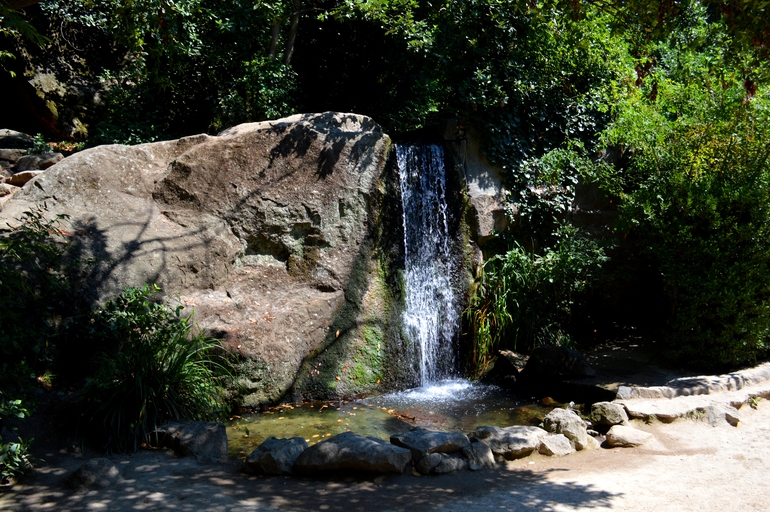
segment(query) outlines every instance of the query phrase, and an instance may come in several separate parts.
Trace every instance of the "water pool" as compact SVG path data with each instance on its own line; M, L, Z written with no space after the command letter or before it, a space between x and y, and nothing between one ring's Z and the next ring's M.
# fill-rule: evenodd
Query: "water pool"
M497 387L461 380L448 380L437 384L391 394L357 400L330 402L305 402L279 405L258 413L232 416L227 426L230 457L243 459L256 447L271 436L282 438L301 436L311 445L339 433L350 431L387 440L394 434L402 433L415 426L444 431L458 431L467 433L482 425L502 426L519 425L538 425L555 404L545 406L532 399L517 398Z

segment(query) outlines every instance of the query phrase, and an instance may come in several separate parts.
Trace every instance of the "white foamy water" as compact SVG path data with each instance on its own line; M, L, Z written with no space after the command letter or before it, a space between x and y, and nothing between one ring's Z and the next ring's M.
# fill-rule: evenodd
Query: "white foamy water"
M403 318L409 340L417 344L419 362L420 382L423 386L437 382L450 376L454 367L454 348L452 343L458 329L459 319L458 301L452 285L453 261L449 228L446 176L443 149L436 145L397 145L396 150L404 215L406 300Z

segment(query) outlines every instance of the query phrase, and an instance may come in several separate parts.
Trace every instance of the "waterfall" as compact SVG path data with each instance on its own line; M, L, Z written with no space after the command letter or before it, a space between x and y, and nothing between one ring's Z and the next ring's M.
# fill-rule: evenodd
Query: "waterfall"
M447 202L447 191L443 149L436 145L396 145L396 152L402 197L405 251L405 278L406 298L403 319L408 339L417 344L421 385L431 384L450 376L454 369L455 348L453 343L458 329L459 317L459 302L453 290L452 278L456 264L452 254Z

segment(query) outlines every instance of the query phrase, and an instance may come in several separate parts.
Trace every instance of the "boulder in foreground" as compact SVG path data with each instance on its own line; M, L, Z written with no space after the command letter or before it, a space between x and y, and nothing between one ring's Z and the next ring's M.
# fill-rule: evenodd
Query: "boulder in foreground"
M402 473L413 459L410 450L393 445L383 440L371 437L367 437L351 432L346 432L332 437L308 448L297 459L294 466L295 473L314 473L338 470L350 470L365 471L375 473Z

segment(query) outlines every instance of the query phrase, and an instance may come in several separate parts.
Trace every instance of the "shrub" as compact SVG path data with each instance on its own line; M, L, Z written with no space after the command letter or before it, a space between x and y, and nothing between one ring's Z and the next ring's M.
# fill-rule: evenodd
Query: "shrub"
M476 375L482 374L498 349L527 351L539 345L568 345L571 341L565 326L578 293L585 288L593 273L607 258L597 243L571 227L564 226L557 232L558 240L555 247L546 249L539 255L528 251L517 243L506 254L494 256L484 264L484 276L479 287L472 295L465 317L474 341L472 362Z
M221 397L215 374L221 368L213 352L218 343L200 334L193 335L191 319L181 316L181 305L174 310L151 300L153 295L160 290L156 285L146 285L141 288L128 288L121 295L105 304L92 315L91 336L108 348L96 358L96 370L80 394L86 428L111 450L136 450L141 443L148 441L153 431L164 422L176 419L209 419L217 416L220 409Z
M15 441L6 443L0 435L0 483L6 484L10 479L15 479L27 473L33 466L34 459L29 450L29 445L32 439L26 440L19 438ZM29 416L29 412L23 405L21 400L6 400L0 391L0 434L4 429L5 419L9 417L22 418Z
M745 97L743 87L726 85L718 91L660 80L656 101L642 97L631 100L622 107L617 123L607 136L608 142L633 149L633 158L627 172L621 210L626 227L639 242L639 251L651 258L661 274L668 312L663 335L670 355L677 361L706 370L721 370L752 362L767 349L767 338L770 327L770 144L770 105L765 97Z
M61 232L61 224L65 216L49 219L45 217L45 207L23 213L22 222L13 227L0 228L0 389L13 396L22 397L37 375L42 375L50 364L57 334L66 326L69 317L71 303L68 299L69 281L66 277L69 265L64 256L66 244Z

